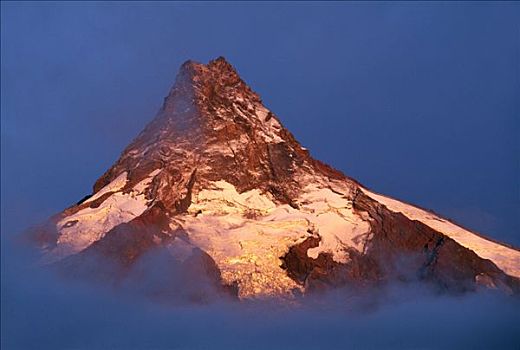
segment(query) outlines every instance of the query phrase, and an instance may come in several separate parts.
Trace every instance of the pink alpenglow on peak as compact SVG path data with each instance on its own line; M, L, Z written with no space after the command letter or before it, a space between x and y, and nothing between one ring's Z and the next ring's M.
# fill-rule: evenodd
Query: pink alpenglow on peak
M164 264L181 271L181 282L170 283L167 276L155 294L167 297L185 288L198 300L214 292L240 299L277 298L292 300L326 289L345 287L360 290L375 288L391 281L423 281L443 292L458 293L484 288L500 289L509 294L520 293L520 252L516 249L494 242L434 214L369 190L356 181L314 158L296 140L223 57L205 64L189 61L182 65L175 82L156 116L128 146L117 161L94 183L92 196L52 217L50 223L32 232L42 253L42 261L67 275L109 281L120 281L144 256L165 256ZM204 281L204 288L193 281Z

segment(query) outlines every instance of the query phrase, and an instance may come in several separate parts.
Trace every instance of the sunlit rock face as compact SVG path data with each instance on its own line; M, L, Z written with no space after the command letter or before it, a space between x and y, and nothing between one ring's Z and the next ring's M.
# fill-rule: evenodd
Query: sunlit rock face
M275 298L291 299L319 290L336 287L371 288L395 279L428 282L441 290L461 292L483 287L501 289L509 293L519 293L520 252L477 235L429 212L375 193L330 167L314 159L282 125L276 115L266 108L258 95L249 88L225 59L219 58L206 65L189 61L182 65L174 85L157 115L124 151L118 161L96 181L91 196L51 218L51 224L41 227L36 233L46 263L75 276L101 275L103 280L117 280L142 265L142 258L157 255L170 257L160 263L182 272L183 282L165 283L161 290L164 295L202 278L214 289L241 298Z

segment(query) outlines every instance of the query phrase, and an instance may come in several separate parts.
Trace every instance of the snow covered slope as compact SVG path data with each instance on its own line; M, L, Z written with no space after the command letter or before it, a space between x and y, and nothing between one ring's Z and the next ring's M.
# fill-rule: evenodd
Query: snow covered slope
M484 238L430 212L424 210L388 197L375 193L363 188L363 192L384 205L392 211L401 213L412 220L420 221L435 230L451 238L461 245L473 251L482 258L490 260L506 273L512 276L520 278L520 251L497 243Z

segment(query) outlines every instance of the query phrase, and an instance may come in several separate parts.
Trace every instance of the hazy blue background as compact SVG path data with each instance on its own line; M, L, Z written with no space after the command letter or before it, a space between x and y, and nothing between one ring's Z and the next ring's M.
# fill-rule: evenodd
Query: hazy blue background
M361 317L334 312L308 311L274 314L229 311L229 305L175 311L108 296L97 290L71 287L26 267L24 255L15 254L4 238L63 209L89 193L95 180L116 160L122 150L156 113L182 62L189 59L205 62L223 54L311 153L376 190L432 209L488 236L520 246L520 125L520 6L514 3L309 3L126 3L1 3L1 114L2 344L6 349L181 348L343 348L347 346L397 348L517 348L520 343L519 301L478 295L463 299L436 299L416 302L416 295L396 294L410 302L392 305Z

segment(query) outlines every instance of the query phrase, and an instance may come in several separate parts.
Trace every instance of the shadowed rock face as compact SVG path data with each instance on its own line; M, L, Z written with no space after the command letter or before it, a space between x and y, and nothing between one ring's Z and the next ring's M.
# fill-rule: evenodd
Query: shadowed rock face
M492 261L481 258L471 250L460 245L456 241L418 221L411 220L401 214L392 212L384 206L360 191L354 202L355 209L367 211L371 218L371 229L374 235L366 254L385 269L385 276L401 279L410 279L425 280L432 283L441 291L462 292L475 290L478 285L493 281L494 286L510 293L516 293L520 292L519 280L503 273Z
M281 124L277 117L263 105L258 95L249 88L223 57L205 64L189 61L182 65L174 84L157 115L124 151L118 161L96 181L91 195L51 218L49 223L33 231L46 261L65 275L98 280L131 289L147 280L146 294L167 299L181 297L201 301L208 300L209 295L234 295L240 298L259 297L291 298L316 291L345 286L359 290L376 287L394 280L427 282L439 290L458 293L474 290L479 286L501 289L509 293L519 293L520 254L517 250L493 243L457 226L440 229L427 220L447 221L427 212L420 212L418 219L411 219L407 209L415 207L399 202L403 209L390 209L386 203L354 180L313 158ZM491 243L494 253L490 255L484 251Z

